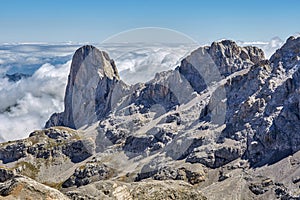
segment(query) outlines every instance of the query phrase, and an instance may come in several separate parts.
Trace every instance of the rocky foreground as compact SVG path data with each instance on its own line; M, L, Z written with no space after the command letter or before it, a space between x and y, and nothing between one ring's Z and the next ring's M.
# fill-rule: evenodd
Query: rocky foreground
M0 144L0 199L154 199L300 199L300 92L300 38L290 37L282 47L268 60L264 56L263 51L255 47L240 47L235 42L227 40L215 42L210 46L201 47L182 60L181 65L174 70L158 73L151 82L128 85L121 80L113 60L105 53L92 46L84 46L75 52L72 63L65 96L65 112L53 114L46 124L44 130L35 131L26 139L8 142Z

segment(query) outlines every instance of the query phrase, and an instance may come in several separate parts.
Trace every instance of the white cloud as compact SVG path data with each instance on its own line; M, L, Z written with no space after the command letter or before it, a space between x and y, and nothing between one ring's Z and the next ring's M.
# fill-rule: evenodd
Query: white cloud
M63 101L65 88L67 80L67 74L68 74L71 62L70 61L62 65L53 66L49 64L45 64L41 67L30 77L26 79L22 79L16 83L10 82L6 79L1 79L0 90L0 103L1 101L0 109L2 112L0 115L0 136L6 140L10 140L27 137L30 132L36 129L41 129L44 125L46 121L52 113L62 111L63 109Z
M278 49L284 44L284 41L278 37L275 37L270 40L271 41L264 42L260 41L246 42L242 41L238 41L237 44L241 46L255 46L260 48L264 51L266 58L268 58L269 59L275 52Z
M133 45L122 47L118 47L119 49L113 48L105 48L105 50L109 52L111 59L112 57L115 61L121 77L126 83L130 84L134 84L138 82L145 82L151 80L155 75L155 73L168 70L173 69L180 64L180 61L192 51L196 49L198 46L197 44L181 45L173 45L163 44L165 45L158 44L150 46L148 44L146 47L140 44ZM124 51L120 51L121 48Z
M55 44L57 45L33 44L17 44L15 45L9 44L5 45L2 45L0 49L0 69L6 68L10 68L6 72L10 74L16 72L28 73L31 74L42 65L46 63L54 64L55 65L64 63L71 59L74 52L80 45L76 44L77 45L61 45Z

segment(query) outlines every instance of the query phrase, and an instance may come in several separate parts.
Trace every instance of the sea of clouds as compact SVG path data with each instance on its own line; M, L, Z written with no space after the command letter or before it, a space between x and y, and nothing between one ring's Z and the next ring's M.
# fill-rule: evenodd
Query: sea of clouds
M0 141L5 141L23 138L28 136L34 130L43 128L52 113L63 111L63 106L64 94L71 63L72 56L76 49L82 45L69 43L61 44L27 44L4 44L0 45ZM172 69L179 65L181 59L188 55L190 52L199 46L195 44L153 44L149 45L141 44L93 44L97 47L108 52L111 58L115 60L118 69L121 77L126 83L131 84L139 82L145 82L151 79L157 72ZM261 43L257 42L253 43L249 43L239 41L238 44L243 46L248 45L254 45L258 46L264 50L268 57L278 48L284 43L278 38L274 38L269 42ZM30 74L30 77L14 82L9 80L6 74L12 74L17 73Z
M57 45L39 44L5 44L0 46L0 140L4 141L22 138L26 137L31 132L36 129L40 129L50 115L54 112L63 110L63 96L70 66L70 61L73 53L79 45L61 44ZM30 75L30 77L22 79L16 82L9 81L5 74L13 74L17 72Z

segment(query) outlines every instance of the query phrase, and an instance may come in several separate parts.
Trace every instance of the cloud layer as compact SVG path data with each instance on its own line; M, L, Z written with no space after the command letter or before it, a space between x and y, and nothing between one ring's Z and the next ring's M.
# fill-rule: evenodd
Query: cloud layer
M181 60L198 47L200 46L196 44L156 44L144 46L144 44L126 45L125 47L123 43L123 46L114 47L114 46L106 47L102 47L109 52L111 59L112 57L115 61L121 77L126 83L130 84L134 84L140 82L146 82L152 79L158 71L159 72L169 70L174 68L179 65Z
M281 47L284 43L284 41L278 37L275 37L270 40L271 41L263 42L258 41L256 42L248 42L238 41L237 44L241 46L255 46L260 48L264 51L266 58L270 58L275 51Z
M63 100L65 88L67 80L67 76L70 66L70 61L64 64L55 66L47 63L43 65L30 77L26 79L22 79L17 82L9 82L7 78L1 80L0 89L0 108L1 112L0 117L0 133L3 140L13 140L13 139L26 137L32 130L39 129L45 124L45 122L53 112L63 111Z

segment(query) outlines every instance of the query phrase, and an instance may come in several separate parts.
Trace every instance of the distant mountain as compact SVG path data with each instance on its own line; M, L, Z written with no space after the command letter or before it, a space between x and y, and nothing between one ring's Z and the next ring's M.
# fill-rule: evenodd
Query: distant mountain
M6 73L5 78L9 78L7 79L12 82L16 82L24 78L27 78L31 76L31 75L20 73L15 73L13 74L7 74Z
M42 197L81 199L207 199L285 199L299 199L300 167L300 108L299 104L300 78L300 37L290 37L268 60L260 48L252 46L239 46L235 41L223 40L197 49L181 61L178 67L173 70L157 73L153 79L147 82L128 85L121 80L115 63L107 53L89 45L83 46L76 51L73 57L64 100L65 107L63 112L53 114L46 124L46 129L34 132L26 139L0 144L0 157L3 167L0 173L0 195L13 198L16 193L13 188L20 188L29 180L35 183L32 188L24 188L32 194L45 195ZM40 192L50 188L43 185L52 186L51 192Z

